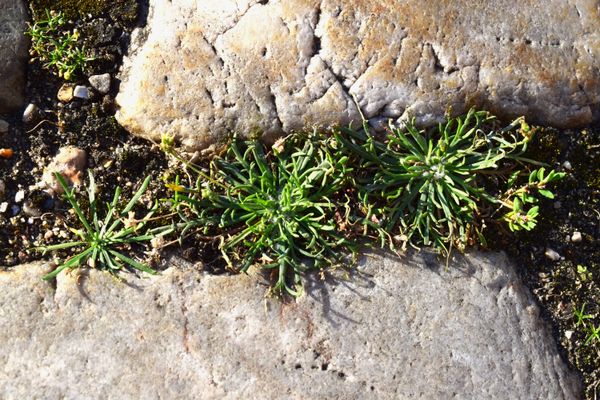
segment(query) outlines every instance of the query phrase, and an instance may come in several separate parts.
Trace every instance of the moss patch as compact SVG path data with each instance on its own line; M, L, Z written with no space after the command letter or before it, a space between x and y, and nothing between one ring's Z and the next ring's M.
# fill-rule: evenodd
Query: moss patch
M109 16L114 20L123 23L131 23L136 20L138 12L138 2L135 0L31 0L30 5L35 19L45 16L45 10L48 9L56 11L61 11L70 19L84 18L89 14L94 18L102 16Z

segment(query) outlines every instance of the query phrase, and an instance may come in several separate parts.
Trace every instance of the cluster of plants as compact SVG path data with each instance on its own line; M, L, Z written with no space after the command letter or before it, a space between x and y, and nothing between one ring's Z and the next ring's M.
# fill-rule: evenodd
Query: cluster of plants
M46 17L37 19L32 26L30 23L26 33L31 39L31 46L30 53L32 57L39 59L44 68L66 80L70 80L78 73L83 73L88 62L93 60L94 58L81 42L79 32L75 29L67 29L68 22L62 13L46 10Z
M93 190L88 189L93 224L88 223L69 190L65 189L68 199L86 230L76 231L81 241L41 248L46 251L77 246L87 249L62 264L61 269L73 267L86 260L97 260L111 271L121 268L115 259L140 270L142 265L113 249L126 243L150 241L158 236L173 235L177 240L198 233L216 240L231 270L245 271L254 264L272 272L273 291L298 296L301 292L300 276L307 270L351 265L356 256L359 244L376 244L399 252L412 247L431 246L447 257L453 249L463 250L468 244L485 243L485 225L503 222L513 231L533 229L537 222L539 197L554 197L548 186L564 176L522 156L534 132L521 118L504 127L487 112L470 110L467 114L426 130L420 130L411 122L403 128L390 126L386 134L373 134L365 122L361 130L342 128L331 131L290 135L270 146L255 140L245 140L234 137L224 152L205 164L195 165L178 152L171 137L163 136L162 149L180 163L181 172L165 184L172 195L162 203L170 209L168 226L145 228L153 212L129 225L127 218L140 193L120 211L116 212L118 191L103 223L97 218Z

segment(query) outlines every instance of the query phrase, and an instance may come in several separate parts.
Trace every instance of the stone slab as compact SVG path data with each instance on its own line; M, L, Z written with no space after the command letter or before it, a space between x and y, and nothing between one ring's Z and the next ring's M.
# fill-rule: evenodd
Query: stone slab
M28 15L26 6L24 0L0 0L0 113L7 113L15 111L23 105L25 88L29 41L25 34L27 26Z
M151 0L147 27L138 33L123 69L117 120L131 132L159 142L161 133L175 134L188 148L203 148L215 142L222 142L234 132L246 136L261 134L268 140L283 134L316 126L361 124L360 111L377 126L389 118L399 124L415 116L419 124L428 125L443 119L445 112L461 113L473 106L488 109L499 116L509 118L525 115L531 122L564 128L583 126L600 118L600 6L597 0L500 0L494 1L450 0L189 0L183 1Z
M370 253L350 277L340 273L323 282L314 276L306 281L306 294L297 301L284 302L264 298L266 287L258 276L211 276L175 261L157 277L125 275L125 283L97 271L59 275L56 287L39 279L50 268L44 264L21 266L0 274L0 398L5 399L295 399L499 399L580 399L581 388L578 376L569 370L557 352L557 347L532 298L503 254L472 253L453 262L447 271L432 255L422 254L402 259Z

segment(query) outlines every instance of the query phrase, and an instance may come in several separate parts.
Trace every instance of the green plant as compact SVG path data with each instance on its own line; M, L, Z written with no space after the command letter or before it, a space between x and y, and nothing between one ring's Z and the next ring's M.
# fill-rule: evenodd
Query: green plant
M55 73L66 80L70 80L77 72L83 72L88 62L94 59L82 44L80 47L80 37L79 33L76 29L70 30L66 29L67 22L62 13L46 10L46 19L36 20L32 26L30 23L26 34L31 37L31 55L38 58L42 62L43 67Z
M538 199L535 195L536 193L546 198L553 199L555 195L546 187L551 183L555 182L563 178L566 175L552 170L546 175L544 166L531 172L527 183L520 186L514 185L521 171L516 172L508 179L508 185L509 189L501 196L500 202L505 206L511 210L502 217L509 224L509 228L513 231L526 230L531 230L536 226L539 213ZM527 210L526 205L533 205Z
M581 308L582 309L573 308L573 314L576 319L576 327L578 327L581 325L585 326L586 322L584 322L588 319L592 319L594 315L588 314L587 315L585 311L586 303L584 303Z
M577 267L577 273L581 282L591 281L593 280L593 276L586 266L578 264Z
M587 345L594 341L600 342L600 325L596 326L592 323L587 321L593 319L595 315L586 313L585 309L587 304L585 302L580 309L573 307L573 315L575 319L575 327L582 327L585 331L586 336L584 344Z
M587 335L584 344L587 345L593 342L600 342L600 325L596 326L591 323L587 325Z
M70 228L81 240L54 245L37 247L36 249L44 252L75 248L84 249L60 265L52 272L42 278L46 280L55 278L65 268L71 269L86 263L91 267L106 270L114 274L123 268L124 264L139 270L153 274L155 271L147 266L123 254L121 249L132 244L150 241L155 238L172 232L172 227L161 227L147 230L147 224L151 219L156 210L156 204L140 219L136 218L134 208L139 202L150 182L150 177L146 178L141 186L126 205L119 210L119 205L121 190L117 187L111 202L107 204L106 214L102 218L98 211L98 207L96 195L97 190L93 175L89 171L89 184L87 188L89 207L87 215L83 211L75 196L75 188L70 188L62 176L58 173L54 174L64 192L64 196L71 206L83 227L79 229Z
M356 248L345 225L348 221L349 199L344 193L346 182L351 173L347 157L337 157L332 151L328 138L315 134L307 136L295 136L279 142L267 151L263 145L255 141L243 142L235 138L224 156L214 159L208 174L195 167L198 177L194 187L184 188L178 180L169 186L175 193L171 202L181 215L186 229L198 227L222 237L221 250L232 269L232 259L241 260L240 271L245 271L253 264L276 271L276 283L272 290L280 293L284 291L295 296L300 294L300 273L308 269L334 265L346 261L346 251L355 252ZM162 148L169 149L169 143L165 138Z
M224 155L219 156L207 167L202 168L187 161L176 151L173 137L162 136L161 149L183 163L190 184L182 184L180 176L166 186L174 192L168 203L183 221L177 225L182 236L200 231L209 238L219 238L223 255L233 270L233 258L241 261L240 271L246 271L253 263L277 270L278 280L273 290L298 294L299 275L311 266L318 267L339 263L344 257L341 248L356 251L351 239L359 235L378 237L380 244L395 248L396 244L431 245L448 255L453 246L462 249L473 240L473 232L483 241L482 228L485 213L487 218L501 210L510 209L503 217L513 231L534 228L539 211L537 196L553 197L547 186L562 178L563 174L541 168L530 170L527 165L540 163L522 157L533 132L521 117L502 129L490 113L472 110L463 117L456 118L427 131L417 129L413 123L408 123L405 130L391 127L387 137L380 139L370 133L365 121L362 132L342 127L332 134L292 135L268 149L255 141L243 142L235 138Z
M488 112L470 110L466 116L452 119L427 131L418 130L412 122L407 124L405 130L391 127L386 138L381 140L370 134L367 124L362 131L342 128L335 135L340 144L360 167L355 168L362 172L357 181L360 187L360 195L364 213L363 224L369 228L377 231L382 243L389 241L390 233L397 232L399 237L415 246L419 244L432 245L446 253L450 247L456 246L462 249L468 242L483 202L511 208L513 212L511 230L534 227L537 209L529 210L529 218L524 223L521 218L522 201L530 202L533 197L530 190L534 186L544 195L551 195L544 186L562 176L553 171L546 177L542 168L535 173L536 180L528 186L515 189L503 196L495 196L486 190L487 177L491 175L502 176L499 164L508 161L525 161L521 157L531 136L531 129L521 118L502 129L496 129L494 118ZM517 172L510 183L515 186Z

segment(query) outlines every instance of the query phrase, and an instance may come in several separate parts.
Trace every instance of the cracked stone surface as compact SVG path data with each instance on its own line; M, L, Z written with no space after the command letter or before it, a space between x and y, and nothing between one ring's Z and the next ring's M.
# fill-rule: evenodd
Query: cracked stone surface
M0 113L8 113L14 111L23 105L24 97L24 93L29 42L24 33L26 29L26 22L28 19L27 9L23 0L0 0Z
M401 1L365 0L151 0L147 28L138 31L123 70L123 81L117 101L121 108L117 116L120 123L136 134L158 141L162 132L174 133L188 148L201 148L222 140L232 132L246 135L262 133L268 141L281 134L313 126L360 124L360 115L354 99L367 119L377 125L390 119L398 123L412 117L424 126L440 120L448 109L459 114L472 106L483 107L502 117L526 116L532 122L561 127L583 126L600 117L600 5L597 0L500 0L492 2L467 0L444 1L405 0Z
M285 399L387 399L410 398L437 399L454 398L477 399L580 399L580 382L559 357L555 343L533 300L503 253L476 253L458 257L446 271L432 255L422 254L399 259L379 254L369 254L349 279L331 279L325 284L315 278L306 280L306 294L296 302L281 303L273 299L264 300L265 287L257 276L210 276L175 260L158 276L139 278L128 274L124 283L98 271L60 275L55 287L39 278L50 268L43 264L22 265L0 275L0 399L70 399L91 398L114 399Z

